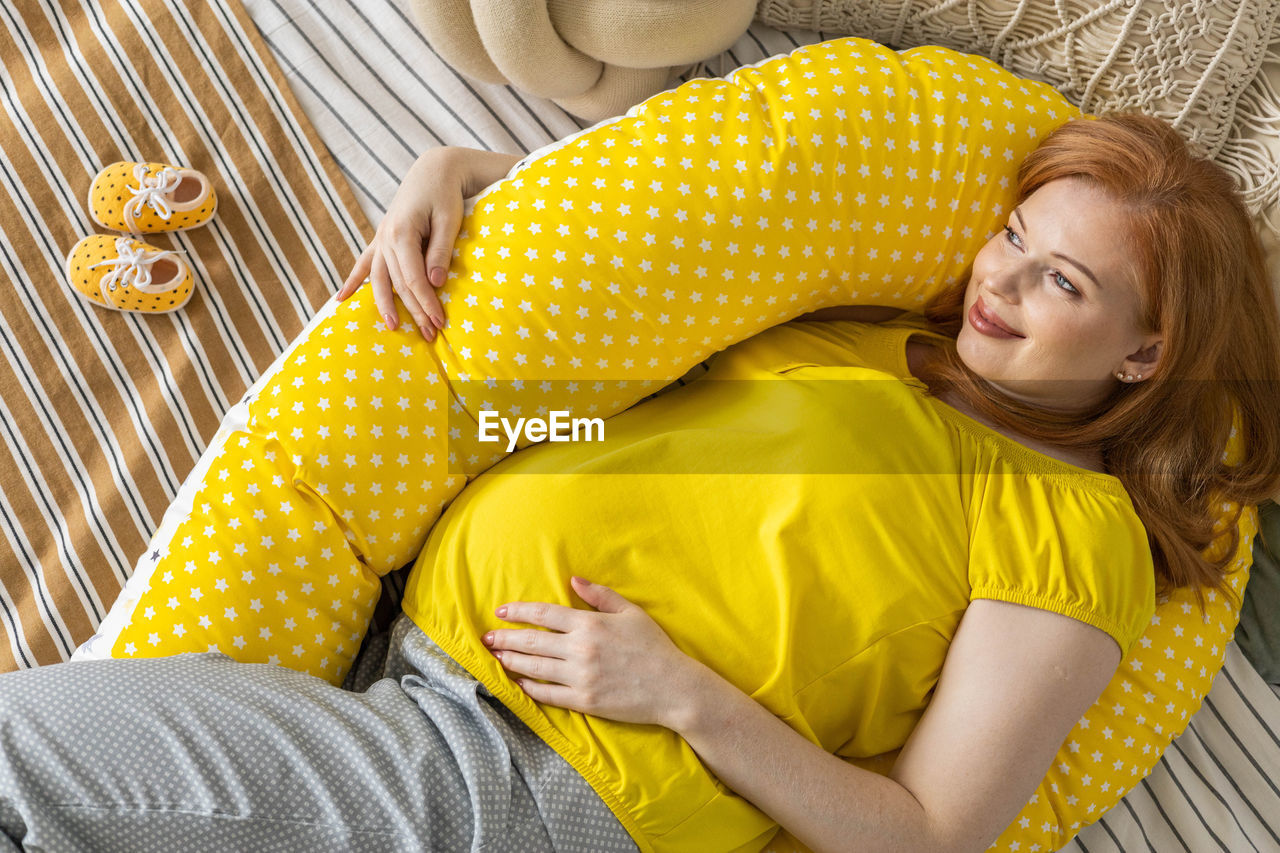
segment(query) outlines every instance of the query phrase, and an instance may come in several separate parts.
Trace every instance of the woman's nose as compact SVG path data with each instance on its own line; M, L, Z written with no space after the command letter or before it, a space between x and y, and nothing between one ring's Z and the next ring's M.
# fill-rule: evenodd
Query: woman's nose
M1030 276L1028 271L1021 264L1011 263L990 270L987 277L987 285L990 291L1000 295L1010 301L1016 301L1019 297L1020 291Z

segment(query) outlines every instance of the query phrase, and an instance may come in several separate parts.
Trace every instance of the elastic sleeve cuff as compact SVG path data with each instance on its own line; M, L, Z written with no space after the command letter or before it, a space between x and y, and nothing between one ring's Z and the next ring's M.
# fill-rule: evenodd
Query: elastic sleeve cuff
M1032 607L1060 614L1084 623L1103 631L1112 637L1122 651L1122 657L1126 657L1141 635L1143 626L1125 626L1112 617L1090 609L1084 605L1067 603L1048 595L1029 592L1025 590L987 586L979 586L972 589L969 599L990 599Z

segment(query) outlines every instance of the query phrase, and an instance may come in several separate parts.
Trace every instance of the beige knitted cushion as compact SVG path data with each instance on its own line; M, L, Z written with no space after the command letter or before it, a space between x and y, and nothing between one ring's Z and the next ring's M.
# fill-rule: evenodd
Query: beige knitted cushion
M1019 75L1047 82L1086 112L1132 109L1170 120L1194 146L1218 161L1237 176L1255 213L1276 202L1280 194L1274 163L1259 144L1246 141L1254 125L1277 122L1277 100L1252 85L1264 60L1280 14L1280 0L1056 0L760 0L757 19L782 29L805 29L871 38L899 49L932 43L986 56ZM1258 180L1258 166L1265 161L1268 180Z
M633 105L667 88L683 68L724 51L747 29L755 9L753 0L546 0L408 0L417 23L433 49L455 69L477 80L509 85L530 94L551 99L568 112L592 121L623 113Z

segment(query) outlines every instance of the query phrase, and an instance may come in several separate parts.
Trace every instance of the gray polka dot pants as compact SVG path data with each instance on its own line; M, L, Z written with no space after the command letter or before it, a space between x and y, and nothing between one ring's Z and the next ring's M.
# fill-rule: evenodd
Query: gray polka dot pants
M238 664L219 654L193 654L161 659L77 662L0 675L0 850L60 851L521 851L635 851L634 843L585 780L404 616L394 625L381 677L361 693L344 691L314 677L273 666Z

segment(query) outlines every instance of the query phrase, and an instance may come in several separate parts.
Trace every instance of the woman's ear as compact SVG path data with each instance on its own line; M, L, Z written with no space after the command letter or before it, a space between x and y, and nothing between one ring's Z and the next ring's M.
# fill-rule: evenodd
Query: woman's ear
M1127 374L1140 375L1144 377L1150 377L1154 372L1160 361L1163 350L1163 338L1157 335L1151 335L1145 340L1140 348L1132 353L1126 359L1122 371Z

